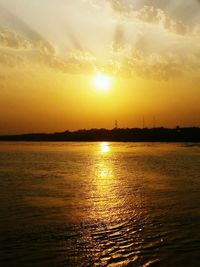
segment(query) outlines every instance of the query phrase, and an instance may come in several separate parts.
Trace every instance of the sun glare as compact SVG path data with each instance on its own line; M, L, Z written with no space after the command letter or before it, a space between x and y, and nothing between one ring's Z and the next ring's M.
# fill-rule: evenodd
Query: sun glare
M96 89L100 90L101 91L106 91L110 88L111 84L111 78L108 76L101 73L97 73L94 77L93 79L93 83Z
M110 150L109 144L106 142L102 142L100 145L101 152L104 153L108 153Z

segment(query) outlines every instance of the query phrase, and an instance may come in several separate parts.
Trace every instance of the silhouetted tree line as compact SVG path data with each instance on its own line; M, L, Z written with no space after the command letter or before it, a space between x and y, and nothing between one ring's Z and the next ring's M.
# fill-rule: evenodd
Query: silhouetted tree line
M91 129L87 130L85 129L74 131L68 131L57 133L36 133L30 134L14 135L0 136L0 141L111 141L134 142L200 142L200 128L196 127L192 127L182 128L178 127L174 129L160 127L162 128L146 128L142 129L138 128L126 128L107 130L109 129Z

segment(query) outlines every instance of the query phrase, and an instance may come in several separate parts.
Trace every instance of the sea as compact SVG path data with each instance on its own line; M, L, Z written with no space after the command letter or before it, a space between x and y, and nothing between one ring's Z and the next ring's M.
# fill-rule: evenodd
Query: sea
M152 266L181 267L191 267L200 266L200 144L188 143L173 143L85 142L0 142L0 267L27 267L32 266L47 267L77 267L102 266L117 267L122 266L145 267Z

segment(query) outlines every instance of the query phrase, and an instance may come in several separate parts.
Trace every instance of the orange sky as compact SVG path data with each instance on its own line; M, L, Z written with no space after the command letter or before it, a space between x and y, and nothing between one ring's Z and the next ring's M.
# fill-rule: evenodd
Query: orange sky
M7 134L31 132L49 132L71 130L82 128L113 128L116 118L119 123L119 127L142 127L142 118L145 117L145 124L148 128L153 126L153 118L155 115L157 126L173 127L177 125L186 126L200 126L200 85L200 26L200 4L197 0L151 1L140 0L135 1L125 0L49 0L31 1L0 0L0 134ZM108 76L112 83L107 90L99 90L93 81L97 73Z

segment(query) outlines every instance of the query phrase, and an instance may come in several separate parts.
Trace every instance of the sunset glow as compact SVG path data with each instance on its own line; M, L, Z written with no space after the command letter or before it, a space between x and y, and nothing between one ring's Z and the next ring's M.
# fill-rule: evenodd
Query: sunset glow
M46 0L36 1L17 0L0 0L0 114L2 114L0 122L0 134L11 134L33 132L58 132L70 130L97 128L112 128L116 118L120 121L120 126L126 128L143 127L143 116L145 120L145 127L152 127L154 116L156 120L156 126L173 127L179 125L183 127L200 126L200 108L199 102L200 96L199 84L200 76L199 62L200 46L200 2L196 0L187 1L183 0L171 1L123 0L81 0L65 1L61 0L53 1Z
M13 266L27 267L64 266L74 267L89 266L132 266L139 267L155 266L198 267L200 260L200 196L200 10L200 0L0 0L0 201L0 241L1 245L0 258L0 267Z

